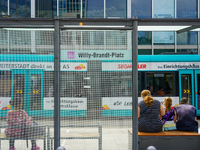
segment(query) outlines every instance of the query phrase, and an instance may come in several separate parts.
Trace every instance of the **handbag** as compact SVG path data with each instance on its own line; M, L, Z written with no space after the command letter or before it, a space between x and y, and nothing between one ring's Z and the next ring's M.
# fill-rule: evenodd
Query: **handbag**
M164 131L177 130L176 125L174 122L175 121L167 121L171 114L173 110L173 108L171 111L164 122L163 123L163 129L162 130Z

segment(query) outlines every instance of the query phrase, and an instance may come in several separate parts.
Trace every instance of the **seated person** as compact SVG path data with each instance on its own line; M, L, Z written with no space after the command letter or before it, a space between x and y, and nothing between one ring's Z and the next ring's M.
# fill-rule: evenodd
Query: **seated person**
M161 86L160 85L156 94L159 95L165 95L164 90L163 92L163 87Z
M14 107L14 109L7 112L6 119L8 125L11 126L21 126L30 125L31 123L31 122L30 118L29 118L27 113L22 109L24 104L24 100L19 97L15 97L14 99L10 101L10 105ZM9 141L9 150L16 150L16 148L14 146L15 141L14 138L21 137L26 137L25 129L23 128L6 128L5 131L5 135L12 138ZM40 147L36 145L36 140L31 140L32 146L31 150L40 150Z
M174 117L174 111L172 107L172 99L170 97L166 97L164 101L165 109L165 114L166 115L162 116L162 120L165 121L173 121Z
M141 101L138 105L138 130L142 132L158 132L162 131L163 124L161 118L164 114L165 114L164 109L162 105L158 100L154 100L149 90L143 90L141 93L141 95L144 100L145 101Z
M176 124L176 126L177 130L184 131L194 131L198 133L198 125L196 113L196 108L191 105L188 105L188 101L186 97L183 97L181 100L181 105L175 107L174 110L175 115L174 117L174 121Z

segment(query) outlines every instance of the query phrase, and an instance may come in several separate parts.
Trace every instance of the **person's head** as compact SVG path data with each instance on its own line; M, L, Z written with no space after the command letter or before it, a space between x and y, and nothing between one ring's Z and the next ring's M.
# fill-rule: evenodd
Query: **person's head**
M188 99L186 97L182 97L184 98L181 98L181 102L179 103L184 104L188 104Z
M15 97L12 101L11 99L10 102L9 102L12 107L13 105L14 109L16 108L17 109L22 109L23 108L24 100L23 99L19 97Z
M148 90L144 90L141 92L141 96L144 100L145 104L147 107L151 106L154 100L152 96L151 97L151 92Z
M159 85L158 90L163 90L163 88L164 87L160 86Z
M166 97L164 101L164 104L166 108L165 107L165 112L171 111L172 105L172 99L170 97Z

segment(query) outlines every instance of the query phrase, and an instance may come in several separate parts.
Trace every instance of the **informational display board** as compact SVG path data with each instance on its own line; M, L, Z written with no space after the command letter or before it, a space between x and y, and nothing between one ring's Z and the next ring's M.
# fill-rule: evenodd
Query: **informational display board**
M60 109L63 110L87 110L87 98L75 98L61 97L60 102ZM54 110L54 97L45 97L43 101L43 104L44 110Z
M170 31L168 32L164 32L157 31L153 32L153 40L154 44L174 44L175 43L174 36L175 38L175 33Z
M153 0L153 18L173 18L175 17L174 13L175 15L175 0Z

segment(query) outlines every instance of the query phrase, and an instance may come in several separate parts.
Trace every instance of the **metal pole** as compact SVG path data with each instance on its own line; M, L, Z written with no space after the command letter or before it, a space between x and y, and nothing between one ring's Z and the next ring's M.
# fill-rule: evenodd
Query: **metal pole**
M132 41L132 150L138 150L138 23L135 19L135 21L133 21Z
M54 40L54 149L56 150L60 145L60 27L59 16L56 16L55 19L55 23Z

